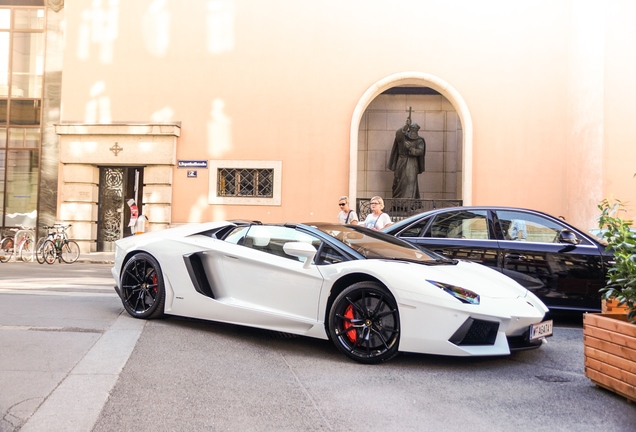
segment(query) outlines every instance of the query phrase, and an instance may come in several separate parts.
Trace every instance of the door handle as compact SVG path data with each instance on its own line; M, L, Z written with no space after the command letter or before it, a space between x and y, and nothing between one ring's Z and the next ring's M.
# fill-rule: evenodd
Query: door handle
M506 259L515 260L526 260L527 258L527 256L515 253L510 253L512 254L506 254L505 257Z

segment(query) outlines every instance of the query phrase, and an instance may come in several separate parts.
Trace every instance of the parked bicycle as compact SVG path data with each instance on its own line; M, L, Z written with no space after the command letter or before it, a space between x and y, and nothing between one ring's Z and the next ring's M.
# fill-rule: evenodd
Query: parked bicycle
M46 262L52 265L57 259L59 262L74 263L79 258L80 252L79 245L74 241L68 239L67 231L72 225L70 224L66 225L57 223L51 226L46 226L42 228L49 230L47 236L39 239L36 248L36 258L39 264Z
M1 241L0 242L0 262L4 263L9 261L15 253L16 261L18 258L23 261L33 261L35 232L33 228L23 227L19 228L10 228L5 232Z

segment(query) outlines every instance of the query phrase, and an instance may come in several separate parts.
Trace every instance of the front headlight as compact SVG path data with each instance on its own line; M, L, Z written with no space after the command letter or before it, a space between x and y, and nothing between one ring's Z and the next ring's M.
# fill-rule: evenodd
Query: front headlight
M457 286L430 280L426 281L441 289L452 296L464 303L478 305L480 302L480 296L472 291Z

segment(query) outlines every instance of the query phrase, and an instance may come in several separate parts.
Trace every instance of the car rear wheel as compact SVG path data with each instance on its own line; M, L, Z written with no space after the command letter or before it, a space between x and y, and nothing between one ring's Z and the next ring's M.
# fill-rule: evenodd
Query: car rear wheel
M136 254L129 259L123 267L120 279L121 294L122 302L125 308L130 315L137 318L146 318L150 319L162 316L165 302L165 291L163 278L159 263L151 255L142 252Z
M369 364L386 361L397 355L400 335L400 325L398 308L395 300L389 292L377 282L363 281L351 285L338 295L333 304L329 314L329 332L332 340L340 351L350 358L359 362Z

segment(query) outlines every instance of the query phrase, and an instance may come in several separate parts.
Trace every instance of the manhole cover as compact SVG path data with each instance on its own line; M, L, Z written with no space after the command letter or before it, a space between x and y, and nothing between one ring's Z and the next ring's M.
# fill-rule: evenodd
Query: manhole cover
M550 382L568 382L572 381L570 379L558 376L549 375L547 376L537 376L535 377L543 381Z

